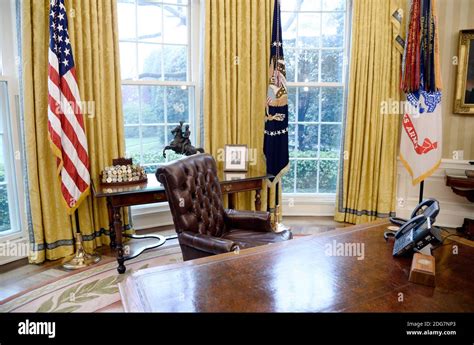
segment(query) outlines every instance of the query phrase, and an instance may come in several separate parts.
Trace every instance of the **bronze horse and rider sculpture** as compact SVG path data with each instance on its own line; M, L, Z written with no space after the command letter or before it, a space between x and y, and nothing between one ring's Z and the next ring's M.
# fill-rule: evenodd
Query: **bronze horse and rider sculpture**
M183 121L180 121L178 126L177 126L170 132L173 134L174 138L169 145L164 148L163 153L163 157L167 158L166 157L166 151L171 150L178 154L183 154L189 156L198 153L198 152L202 153L205 151L201 148L197 148L192 145L190 139L190 135L191 133L189 129L189 125L185 125L185 129L183 132Z

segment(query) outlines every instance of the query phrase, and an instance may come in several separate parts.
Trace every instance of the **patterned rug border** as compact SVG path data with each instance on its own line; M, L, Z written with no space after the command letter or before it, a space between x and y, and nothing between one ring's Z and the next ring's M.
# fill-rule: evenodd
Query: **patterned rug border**
M1 301L0 302L0 312L9 312L14 309L20 308L24 305L42 297L45 295L61 289L68 285L74 284L84 279L90 278L108 271L116 270L117 264L115 260L108 262L104 262L96 266L75 271L69 272L64 276L59 278L53 278L47 281L22 291ZM157 251L144 253L138 257L128 262L128 266L138 264L144 261L172 254L174 254L179 245L174 245L174 244ZM129 274L132 270L128 270L125 275Z

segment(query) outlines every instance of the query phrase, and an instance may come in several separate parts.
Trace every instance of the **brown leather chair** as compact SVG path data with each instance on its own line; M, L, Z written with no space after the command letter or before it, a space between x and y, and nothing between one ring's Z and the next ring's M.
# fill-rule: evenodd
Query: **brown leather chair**
M231 252L237 249L244 249L270 243L286 241L292 238L291 231L285 231L278 233L273 232L270 223L270 214L266 212L228 210L223 207L221 187L218 180L216 162L210 154L196 154L157 168L156 178L164 185L182 252L184 261L222 253Z

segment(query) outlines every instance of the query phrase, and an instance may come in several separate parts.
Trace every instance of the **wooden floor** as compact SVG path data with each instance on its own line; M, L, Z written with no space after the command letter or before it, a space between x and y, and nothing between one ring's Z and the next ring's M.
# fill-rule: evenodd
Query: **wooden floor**
M68 271L62 268L62 264L70 258L66 259L46 262L40 265L36 265L28 264L27 258L6 265L0 266L0 301L25 290L41 284L46 281L66 275ZM300 235L315 234L350 225L351 224L338 223L334 221L332 217L284 217L284 224L290 226L294 235ZM141 234L148 233L158 233L162 235L167 236L175 234L174 229L171 225L163 227L145 230L136 232ZM115 255L107 245L98 249L102 257L102 261L110 262L115 260ZM167 246L177 244L177 239L167 241L165 245L154 250L159 250Z

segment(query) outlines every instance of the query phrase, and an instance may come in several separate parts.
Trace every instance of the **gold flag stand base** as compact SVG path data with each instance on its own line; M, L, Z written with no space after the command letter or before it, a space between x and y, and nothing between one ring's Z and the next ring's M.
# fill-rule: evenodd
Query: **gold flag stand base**
M99 255L93 254L88 254L83 247L83 243L82 236L80 232L79 219L78 212L76 209L75 213L76 231L76 240L75 244L76 250L75 254L73 258L67 262L63 264L63 268L70 270L74 270L90 266L98 263L101 259Z
M280 217L281 211L281 205L277 205L275 208L275 212L273 226L273 230L278 233L287 230L291 230L291 228L278 221Z
M275 226L274 231L278 233L286 230L291 230L291 228L287 226L280 222L276 223Z
M99 255L93 254L88 254L84 249L82 241L82 237L80 233L76 233L76 251L74 257L69 261L63 264L63 268L70 270L74 270L90 266L99 262L101 258Z

